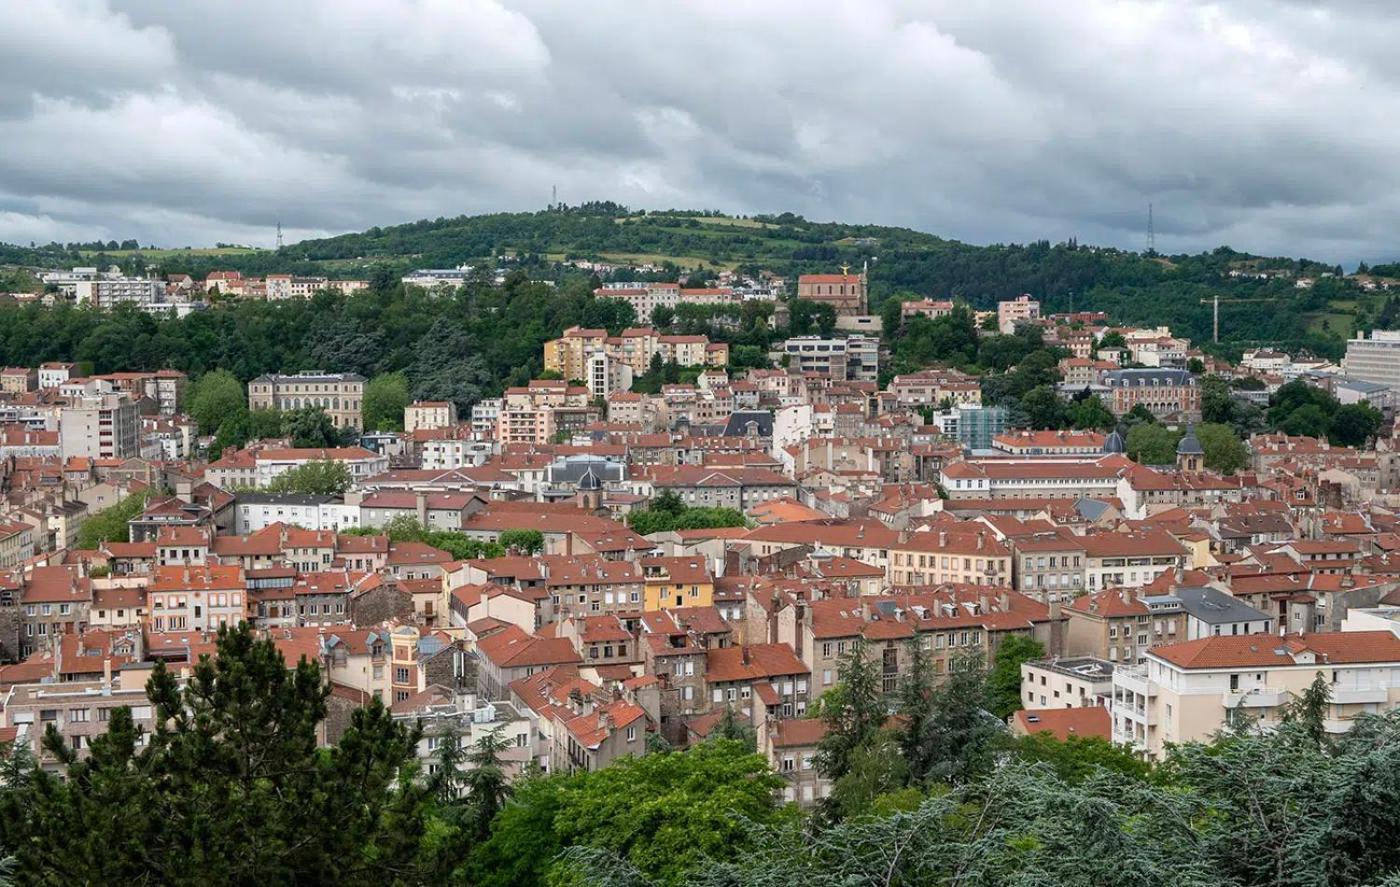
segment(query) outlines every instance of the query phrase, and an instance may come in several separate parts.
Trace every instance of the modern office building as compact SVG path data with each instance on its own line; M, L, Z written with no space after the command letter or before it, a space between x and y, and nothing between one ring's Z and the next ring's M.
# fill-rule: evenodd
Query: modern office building
M1355 338L1348 341L1344 365L1345 374L1347 378L1380 384L1395 389L1400 389L1400 331L1373 330L1368 339L1363 332L1358 332Z

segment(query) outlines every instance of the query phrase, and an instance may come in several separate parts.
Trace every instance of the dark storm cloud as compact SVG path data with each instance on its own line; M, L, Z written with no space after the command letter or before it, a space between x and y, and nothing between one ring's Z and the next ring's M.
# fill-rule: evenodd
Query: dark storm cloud
M37 0L0 6L0 239L14 241L132 236L172 246L233 240L266 244L278 219L298 237L426 217L542 206L555 184L566 200L615 199L639 207L709 207L741 212L794 210L814 218L899 224L978 242L1070 237L1136 248L1142 245L1146 205L1154 203L1159 249L1194 250L1219 245L1348 261L1394 257L1389 231L1400 218L1400 172L1394 163L1400 70L1390 3L1247 0L1213 3L1088 0L1072 10L1042 0L676 3L455 0L255 0L174 4L158 0Z

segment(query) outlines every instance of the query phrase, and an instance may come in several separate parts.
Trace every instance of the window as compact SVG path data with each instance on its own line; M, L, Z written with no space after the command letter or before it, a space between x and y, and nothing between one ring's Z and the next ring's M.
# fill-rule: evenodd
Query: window
M626 741L631 742L635 741L637 737L637 729L635 725L626 727Z
M396 667L394 671L394 679L396 683L407 683L409 680L409 669L406 667Z

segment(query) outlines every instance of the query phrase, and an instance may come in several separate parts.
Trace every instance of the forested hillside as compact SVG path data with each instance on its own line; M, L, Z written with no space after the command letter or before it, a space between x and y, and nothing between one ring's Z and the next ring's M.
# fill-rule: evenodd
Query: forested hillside
M1304 259L1266 259L1222 248L1199 255L1153 256L1074 243L970 245L903 228L812 222L792 214L738 218L705 211L636 212L610 202L527 213L503 213L421 221L293 244L278 251L126 250L130 243L50 245L36 249L0 246L0 264L119 264L134 272L156 266L161 273L189 273L197 277L225 267L259 275L277 271L345 277L393 276L410 267L439 267L488 262L504 255L533 278L558 279L568 274L564 260L588 258L627 262L671 263L673 277L728 268L769 269L786 276L869 263L873 304L899 294L962 298L979 309L1024 292L1039 298L1047 310L1106 310L1118 322L1166 325L1200 343L1210 342L1210 307L1200 301L1220 294L1222 340L1238 348L1265 343L1338 355L1352 330L1368 327L1382 310L1381 300L1332 275L1341 270ZM1274 277L1230 276L1240 269L1278 272ZM1316 279L1310 290L1294 286L1299 277Z

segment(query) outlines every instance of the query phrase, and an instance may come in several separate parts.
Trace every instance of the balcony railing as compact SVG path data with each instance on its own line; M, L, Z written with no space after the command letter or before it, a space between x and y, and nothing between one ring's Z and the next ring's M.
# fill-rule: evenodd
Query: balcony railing
M1289 697L1288 691L1277 688L1269 688L1265 687L1242 691L1235 690L1227 691L1223 694L1222 703L1226 708L1273 708L1285 702Z

